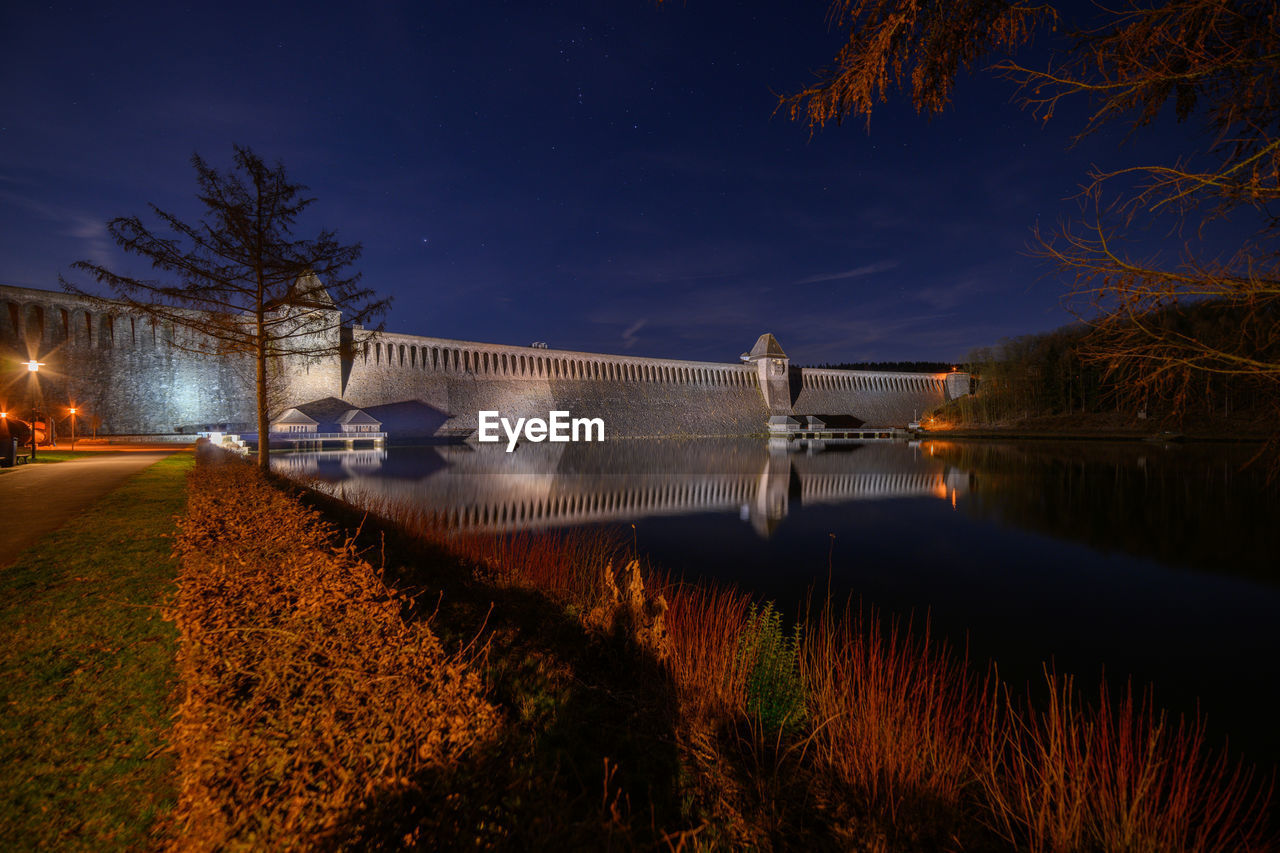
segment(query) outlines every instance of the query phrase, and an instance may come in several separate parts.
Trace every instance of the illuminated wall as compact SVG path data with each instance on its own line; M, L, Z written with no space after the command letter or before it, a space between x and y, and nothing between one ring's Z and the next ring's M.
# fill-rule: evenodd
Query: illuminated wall
M389 333L374 336L358 326L343 330L344 357L294 358L284 365L284 385L271 395L272 411L332 395L373 411L395 438L471 433L481 409L495 409L510 418L544 416L551 410L567 410L577 417L603 417L610 436L690 436L763 434L771 413L851 416L870 426L902 426L949 399L967 392L968 376L796 369L784 358L749 364L645 358L489 344ZM0 286L0 404L19 412L28 406L29 376L18 364L33 356L46 363L38 377L40 397L52 412L77 404L83 413L81 431L87 431L96 417L103 433L183 433L223 425L236 432L253 430L254 371L251 359L202 357L194 352L197 342L171 326L107 310L65 293ZM761 376L765 375L772 400L766 405Z

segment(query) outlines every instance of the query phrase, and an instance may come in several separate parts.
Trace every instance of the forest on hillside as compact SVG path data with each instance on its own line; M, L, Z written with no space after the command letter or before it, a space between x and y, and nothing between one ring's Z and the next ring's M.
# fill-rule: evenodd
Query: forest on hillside
M975 377L976 395L948 406L939 414L943 419L964 424L1001 423L1053 415L1114 414L1125 420L1147 419L1158 422L1224 419L1257 422L1280 414L1280 378L1268 371L1213 369L1202 364L1157 362L1116 350L1108 344L1114 338L1084 324L1075 324L1049 332L1003 340L999 345L970 352L963 365ZM1237 309L1211 301L1167 309L1147 319L1165 333L1196 340L1212 347L1239 352L1243 346L1260 365L1280 362L1277 343L1266 338L1250 343Z

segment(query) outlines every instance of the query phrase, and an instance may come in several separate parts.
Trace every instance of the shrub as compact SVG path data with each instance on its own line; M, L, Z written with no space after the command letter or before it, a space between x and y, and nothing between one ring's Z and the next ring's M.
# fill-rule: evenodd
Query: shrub
M775 731L780 729L799 730L805 721L805 696L799 669L799 650L801 643L801 627L798 623L789 637L783 630L781 614L775 609L773 602L767 602L762 609L751 603L739 637L738 656L740 668L745 674L745 697L747 712L759 719L764 731Z
M447 656L425 622L406 624L401 616L407 601L383 585L378 573L314 513L269 484L255 468L237 461L206 458L190 477L187 509L176 544L182 566L175 614L180 636L178 662L183 691L174 737L179 769L180 797L174 820L175 844L182 849L327 847L362 831L381 806L411 789L418 774L447 768L493 732L497 714L481 695L480 681L463 661Z

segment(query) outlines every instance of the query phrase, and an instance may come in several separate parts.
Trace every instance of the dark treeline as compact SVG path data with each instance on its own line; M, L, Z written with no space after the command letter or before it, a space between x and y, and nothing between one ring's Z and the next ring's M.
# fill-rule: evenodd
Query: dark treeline
M1114 413L1125 419L1142 418L1163 421L1233 418L1256 419L1280 406L1280 385L1268 372L1222 372L1212 365L1189 363L1152 370L1151 361L1128 355L1124 347L1115 345L1114 329L1103 333L1080 323L1046 333L1007 339L995 347L976 350L967 355L964 367L976 377L977 394L947 406L945 417L963 423L998 423L1043 416ZM1165 335L1171 332L1228 351L1240 352L1242 334L1237 312L1212 302L1169 310L1146 321ZM1251 350L1259 362L1277 361L1266 343Z
M1118 402L1115 386L1104 377L1105 365L1086 361L1080 352L1089 329L1081 327L1066 327L1052 332L1007 339L995 347L975 350L966 357L965 366L977 380L977 392L973 397L961 400L956 412L962 422L998 422L1045 415L1115 410Z
M942 362L928 361L888 361L885 362L827 363L812 366L818 369L872 371L914 373L941 373L950 371L955 364Z

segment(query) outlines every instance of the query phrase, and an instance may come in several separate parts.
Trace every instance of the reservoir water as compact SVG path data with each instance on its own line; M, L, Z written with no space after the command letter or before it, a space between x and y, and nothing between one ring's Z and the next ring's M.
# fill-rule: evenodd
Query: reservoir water
M1176 713L1206 714L1212 739L1268 768L1280 760L1280 489L1251 458L1257 447L1150 443L938 441L773 447L761 439L701 439L682 441L629 440L590 444L524 444L507 454L501 446L462 444L369 451L278 454L272 461L277 470L317 481L354 504L370 498L410 501L437 514L442 523L476 532L567 529L598 525L618 526L653 563L687 577L731 582L797 613L810 587L857 599L888 614L923 619L980 665L997 660L1002 677L1016 685L1036 680L1047 663L1087 687L1105 676L1114 686L1154 684L1156 703Z

